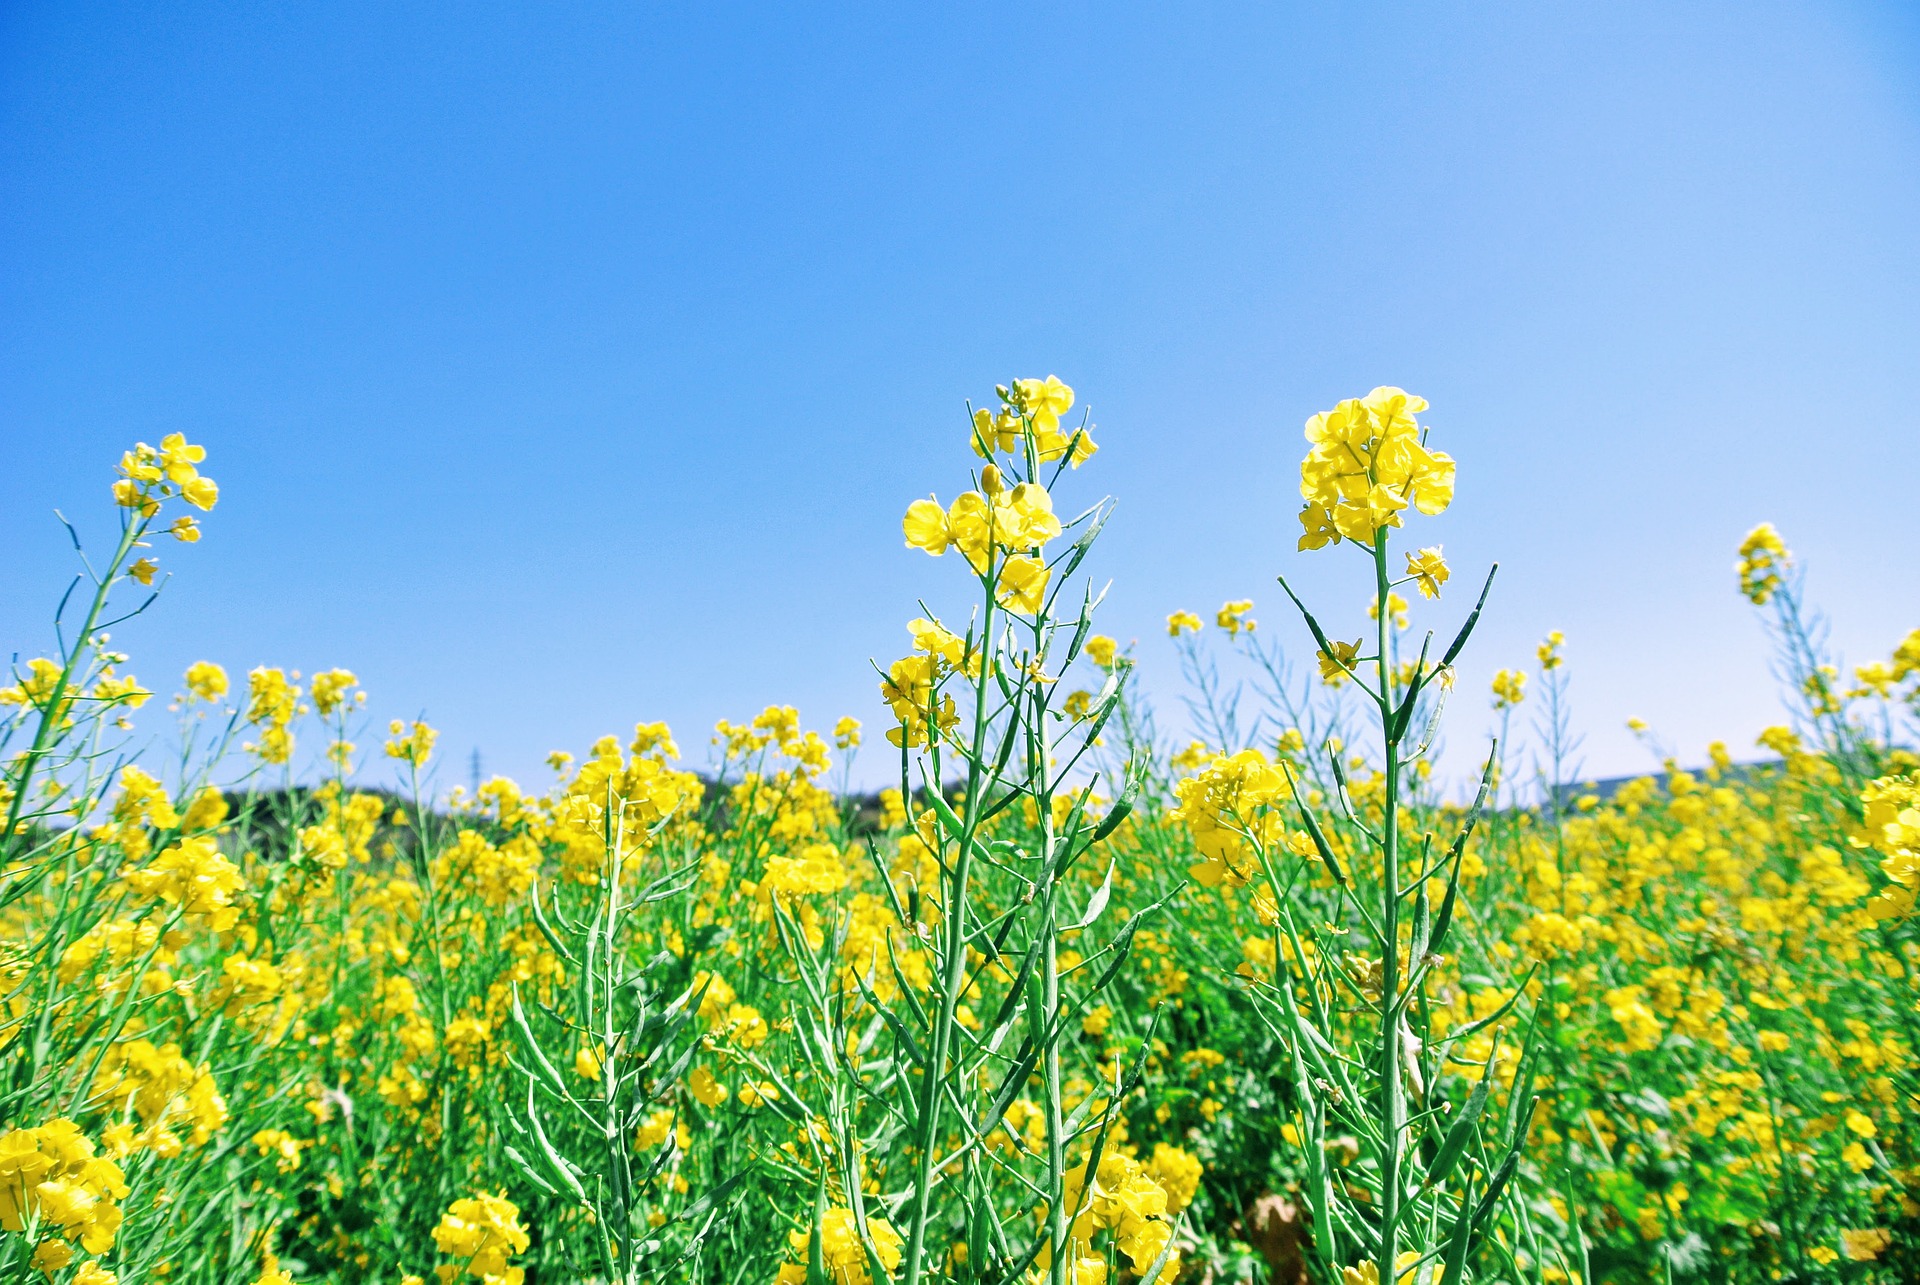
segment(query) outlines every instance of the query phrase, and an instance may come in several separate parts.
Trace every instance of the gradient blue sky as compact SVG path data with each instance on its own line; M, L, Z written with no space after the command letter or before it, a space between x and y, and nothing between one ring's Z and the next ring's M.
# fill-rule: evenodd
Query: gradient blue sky
M1114 583L1103 625L1139 645L1144 682L1171 719L1178 685L1163 615L1250 595L1265 630L1289 630L1272 578L1284 570L1333 616L1365 607L1350 561L1291 552L1302 419L1383 381L1427 395L1438 440L1462 462L1456 507L1413 534L1444 545L1465 579L1498 557L1503 579L1465 675L1475 691L1554 626L1566 631L1589 768L1611 773L1647 763L1621 724L1641 714L1689 759L1717 735L1743 746L1777 714L1759 623L1731 587L1732 547L1755 521L1777 521L1802 557L1849 660L1884 654L1920 617L1912 572L1920 451L1920 21L1913 6L1854 3L1257 5L51 4L18 1L0 15L0 649L40 651L70 558L53 507L106 538L108 468L126 443L180 430L205 443L224 496L198 548L162 551L177 575L155 613L120 632L143 680L168 687L191 659L356 669L381 716L423 713L442 728L451 781L477 745L489 769L540 779L544 752L665 717L695 758L713 720L788 701L812 724L882 716L867 658L899 655L917 596L949 599L961 569L901 547L898 516L915 495L959 490L968 463L960 405L1007 376L1058 372L1093 406L1103 451L1061 507L1111 491L1120 501L1099 559ZM1451 743L1470 753L1487 720L1480 699L1456 700Z

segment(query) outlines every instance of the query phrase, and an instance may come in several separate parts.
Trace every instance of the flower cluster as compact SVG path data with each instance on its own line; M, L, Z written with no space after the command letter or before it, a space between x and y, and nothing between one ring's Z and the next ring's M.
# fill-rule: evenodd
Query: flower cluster
M1191 1196L1192 1158L1176 1148L1164 1147L1148 1166L1120 1151L1104 1155L1090 1184L1084 1162L1067 1174L1067 1206L1077 1211L1070 1232L1074 1279L1083 1282L1105 1282L1105 1259L1093 1246L1101 1232L1110 1232L1115 1248L1125 1255L1135 1274L1144 1276L1165 1251L1168 1257L1160 1279L1178 1279L1181 1267L1179 1250L1168 1248L1173 1234L1172 1218L1184 1205L1177 1195Z
M12 1130L0 1136L0 1229L33 1237L32 1263L50 1275L72 1262L75 1245L96 1256L112 1250L123 1217L118 1203L131 1194L121 1169L113 1160L97 1155L94 1144L71 1119L57 1118L39 1127ZM112 1278L95 1269L93 1280L102 1285Z
M233 926L239 915L237 900L245 885L240 871L219 849L217 840L209 835L195 835L186 837L162 850L147 866L125 870L122 876L128 888L136 894L156 899L178 909L181 914L202 918L213 931L223 931Z
M211 511L218 499L217 483L199 473L197 466L206 459L205 448L188 443L183 434L174 433L165 437L158 449L141 442L124 454L117 469L121 478L112 485L115 502L146 520L157 516L165 499L176 497L203 511ZM191 515L182 515L173 521L168 532L181 542L192 543L201 538L198 523ZM134 575L144 583L152 581L153 564L143 559Z
M1903 918L1912 914L1916 896L1920 891L1920 776L1886 776L1866 785L1860 796L1863 813L1863 844L1884 854L1880 866L1890 882L1871 905L1875 919Z
M973 412L971 442L975 453L990 460L996 453L1020 453L1030 444L1039 461L1051 463L1067 455L1075 468L1099 450L1090 435L1090 426L1083 425L1069 433L1060 420L1074 405L1074 391L1052 374L1043 379L1020 379L996 389L1001 403L999 410L977 409Z
M443 1285L450 1285L467 1275L487 1285L521 1285L525 1271L509 1264L508 1259L527 1250L531 1240L519 1222L519 1207L501 1195L483 1194L453 1201L431 1234L441 1254L458 1261L435 1268Z
M1190 868L1195 879L1207 887L1246 884L1258 871L1260 850L1286 840L1284 827L1268 806L1285 795L1288 788L1283 769L1271 762L1259 748L1250 748L1229 756L1217 755L1198 773L1176 783L1177 806L1171 816L1188 827L1201 862Z
M1739 547L1739 559L1736 565L1741 592L1755 605L1766 605L1781 586L1784 574L1792 568L1792 556L1772 523L1762 523L1749 532Z
M944 511L936 499L914 500L902 521L907 544L939 557L949 547L958 549L978 575L991 573L996 550L1005 555L999 562L998 595L1002 605L1027 614L1038 612L1050 574L1046 564L1037 554L1062 531L1046 488L1037 482L1023 482L1009 487L995 465L982 469L982 491L965 491Z
M792 1231L788 1243L802 1261L782 1264L776 1278L777 1285L805 1285L809 1278L806 1262L816 1230L820 1239L821 1257L830 1285L871 1285L867 1242L884 1270L890 1273L900 1265L902 1238L886 1219L869 1216L865 1221L865 1241L860 1234L860 1224L851 1208L834 1207L824 1210L816 1229Z
M1299 549L1317 549L1344 539L1371 546L1379 529L1402 525L1401 513L1410 505L1428 516L1443 512L1452 501L1456 466L1449 455L1426 448L1426 431L1415 417L1428 408L1425 400L1393 387L1379 387L1362 398L1347 399L1308 420L1304 431L1311 448L1301 465L1302 527Z

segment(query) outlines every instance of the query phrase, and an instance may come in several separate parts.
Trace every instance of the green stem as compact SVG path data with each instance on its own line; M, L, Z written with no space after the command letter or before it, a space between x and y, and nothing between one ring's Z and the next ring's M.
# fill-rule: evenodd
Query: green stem
M119 543L104 575L99 578L88 611L73 648L63 659L63 668L43 708L32 744L24 756L13 799L9 803L4 833L0 835L0 849L10 845L29 791L30 779L37 764L51 749L61 729L64 699L76 669L92 649L94 630L105 607L123 561L148 528L148 519L133 517L126 523Z
M914 1178L912 1208L905 1258L905 1285L919 1285L924 1269L926 1231L930 1214L934 1156L942 1086L967 960L965 911L974 835L980 818L982 766L984 762L992 649L988 646L994 614L993 566L990 561L981 581L986 588L978 675L975 684L975 707L964 816L948 892L947 921L940 1006L934 1020L918 1107L918 1157ZM940 735L937 714L930 709L926 734L931 745ZM938 775L929 788L942 789Z
M1399 744L1393 729L1393 676L1388 657L1391 613L1388 609L1387 529L1376 531L1373 550L1378 604L1377 696L1381 718L1384 759L1384 816L1380 835L1383 859L1382 976L1380 1006L1380 1063L1383 1075L1384 1143L1381 1164L1379 1279L1385 1285L1395 1281L1400 1211L1402 1151L1406 1121L1406 1106L1402 1089L1402 1047L1398 1036L1400 967L1398 943L1399 890L1398 851Z

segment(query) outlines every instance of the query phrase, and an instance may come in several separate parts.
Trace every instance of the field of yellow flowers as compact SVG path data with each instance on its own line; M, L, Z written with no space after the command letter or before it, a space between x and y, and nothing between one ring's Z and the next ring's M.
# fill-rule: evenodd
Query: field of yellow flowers
M401 721L364 753L368 700L353 674L194 664L179 682L177 755L133 761L132 715L151 700L109 632L145 604L163 546L186 561L220 492L182 436L127 451L111 485L121 533L60 604L57 646L0 679L0 1281L193 1285L727 1282L791 1285L1187 1282L1908 1281L1920 1279L1920 1117L1914 905L1920 865L1920 630L1848 677L1829 663L1787 547L1764 525L1740 548L1739 587L1762 611L1798 712L1747 766L1716 745L1710 764L1590 792L1568 777L1567 669L1556 633L1529 669L1501 670L1491 699L1531 751L1491 745L1475 799L1442 798L1429 759L1494 574L1476 569L1464 594L1440 548L1390 543L1453 500L1456 463L1430 440L1422 399L1385 387L1311 417L1301 474L1301 555L1345 558L1374 597L1367 619L1325 622L1285 584L1289 625L1256 631L1249 600L1172 617L1202 741L1169 744L1132 688L1133 657L1097 628L1104 499L1079 493L1097 449L1071 389L1052 377L1007 384L955 434L955 499L912 501L902 534L976 594L968 620L911 619L908 654L879 668L894 786L866 799L832 787L864 729L851 717L820 733L785 706L716 728L712 768L694 773L663 723L551 757L552 779L435 796L422 783L435 731ZM1215 665L1229 651L1264 675L1265 706L1246 732ZM411 788L356 784L381 748Z

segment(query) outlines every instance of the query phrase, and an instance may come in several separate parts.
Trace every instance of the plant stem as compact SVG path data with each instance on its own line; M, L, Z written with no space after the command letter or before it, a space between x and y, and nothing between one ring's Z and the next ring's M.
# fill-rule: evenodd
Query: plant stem
M905 1285L918 1285L923 1273L926 1230L930 1215L934 1152L943 1078L967 961L965 910L974 834L979 822L992 653L985 641L991 636L994 602L992 565L982 579L986 589L979 664L964 816L948 892L944 971L939 1007L934 1019L919 1103L917 1167L914 1176L912 1211L905 1256ZM930 744L941 734L936 710L929 710L926 734ZM942 789L937 773L931 789Z
M1401 1164L1406 1111L1401 1080L1402 1049L1398 1034L1399 956L1398 952L1399 874L1397 867L1399 771L1399 743L1394 733L1393 676L1388 657L1391 612L1388 607L1387 530L1381 527L1374 539L1377 611L1377 692L1381 717L1384 760L1384 814L1381 832L1383 867L1382 963L1380 1040L1385 1115L1383 1154L1381 1158L1381 1223L1378 1268L1381 1285L1394 1285L1400 1208Z

